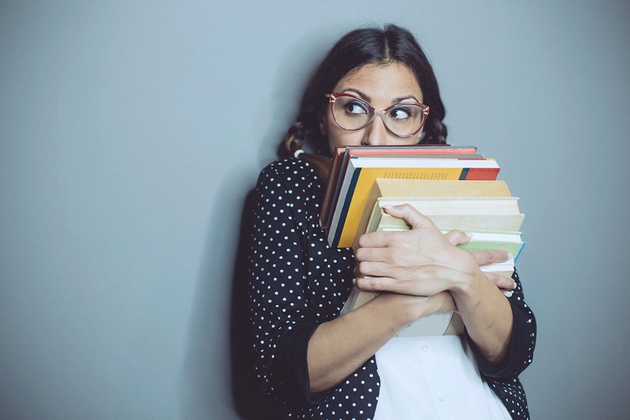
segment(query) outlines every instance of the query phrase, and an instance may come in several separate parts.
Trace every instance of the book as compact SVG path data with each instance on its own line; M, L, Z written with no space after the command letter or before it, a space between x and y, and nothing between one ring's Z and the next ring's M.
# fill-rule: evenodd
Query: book
M524 246L520 229L524 216L520 211L518 205L518 198L509 196L509 190L503 181L474 182L466 181L448 181L400 180L400 185L394 180L386 180L376 179L369 196L373 199L373 210L365 210L362 220L368 219L362 232L367 233L375 231L402 231L411 229L404 220L392 216L384 212L383 207L405 203L411 205L432 220L444 233L455 228L468 233L472 239L458 247L467 251L502 250L509 252L514 256L511 260L480 267L483 272L493 272L510 277L514 270L514 265ZM400 331L397 336L405 336L463 334L465 326L458 313L448 312L421 318ZM373 299L377 293L361 291L354 286L340 314L346 313ZM410 196L406 197L378 197L377 194L402 193L409 195L423 193L443 195L439 197ZM439 189L439 182L444 182L445 188ZM513 219L506 224L507 217ZM489 230L502 228L506 230Z
M340 191L340 187L344 177L339 174L345 172L348 162L351 157L371 156L386 157L410 157L423 156L427 157L452 156L474 158L483 156L478 154L476 146L463 146L453 147L449 145L416 145L412 146L356 146L336 147L333 155L330 173L326 187L322 207L320 219L320 225L325 228L331 225L332 209L336 205Z
M371 210L379 197L397 197L402 199L406 197L433 197L456 196L462 197L471 196L481 197L486 196L498 197L511 195L507 185L503 180L487 181L468 181L465 184L460 181L444 180L441 181L429 180L378 178L374 181L364 207ZM364 211L359 222L357 232L365 232L369 217L372 216L370 212ZM354 235L356 240L361 235Z
M433 156L408 156L385 155L385 149L374 155L354 156L347 151L339 152L338 167L331 177L326 193L334 197L329 203L330 207L326 221L322 220L322 225L328 229L328 239L331 246L353 246L356 250L358 237L362 234L377 230L409 230L405 221L391 216L383 211L385 207L405 203L412 205L432 220L444 233L453 229L463 230L471 235L471 240L459 248L470 251L499 249L511 252L514 258L508 261L482 267L482 271L498 273L510 277L514 270L514 265L524 246L520 229L524 216L519 209L517 197L512 197L506 182L497 179L499 167L495 160L486 158L478 154L475 146L465 150L467 157L457 153L440 154L441 150L435 150ZM465 328L460 316L455 311L424 317L412 323L398 333L399 336L408 336L464 334ZM361 291L354 286L341 314L348 312L374 298L377 294Z
M409 204L421 213L430 218L436 226L443 230L457 229L469 232L518 232L525 216L520 212L518 205L518 197L483 197L477 198L469 197L395 198L384 197L378 199L371 212L365 229L363 233L378 230L379 226L388 226L392 228L407 228L404 220L398 219L384 212L383 208L404 204Z
M340 172L339 176L342 180L338 193L338 198L327 227L328 231L328 242L331 247L351 247L355 238L360 220L373 182L378 178L453 180L494 180L498 175L500 168L494 159L480 158L467 158L417 157L413 158L379 157L366 156L361 158L349 158L345 171Z
M477 158L484 157L476 153L476 148L472 146L466 146L460 147L415 145L417 146L356 146L340 147L336 148L332 162L330 175L323 203L322 216L322 226L328 226L331 216L330 211L335 205L339 196L341 183L350 158L374 157L372 158L387 157L404 157L408 158L419 157L443 157L441 156Z

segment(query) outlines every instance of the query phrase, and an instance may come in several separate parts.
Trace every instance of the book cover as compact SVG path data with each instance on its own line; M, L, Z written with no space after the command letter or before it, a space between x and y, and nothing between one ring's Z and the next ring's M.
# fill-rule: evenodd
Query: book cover
M374 182L370 190L365 206L366 209L374 208L374 205L379 197L431 197L458 196L462 197L471 196L481 197L486 196L500 197L501 196L510 196L510 191L506 183L502 180L486 181L470 181L448 180L437 181L433 180L399 179L377 178ZM369 211L364 211L359 222L357 232L365 232L367 226L368 220L371 215ZM357 240L359 235L355 235L355 241Z
M511 253L514 257L508 261L487 265L479 268L484 272L493 272L508 277L512 275L515 263L523 248L524 244L520 231L488 231L459 228L472 236L469 241L457 247L467 251L503 250ZM444 313L430 315L417 320L406 327L396 335L400 336L420 336L462 334L466 331L460 315L453 311ZM382 230L391 231L403 231L411 229L403 219L396 218L384 212L379 203L388 201L379 199L374 205L365 233ZM376 297L377 293L362 291L353 285L349 298L342 309L341 314L349 312ZM468 226L479 226L486 227L491 225L491 219L497 216L482 214L467 215L470 221ZM489 197L486 203L499 202L509 197L502 197L498 200ZM451 200L440 200L445 203L458 201L459 197L451 197ZM447 212L451 211L447 206L441 209ZM483 222L473 222L478 218L482 218ZM425 214L435 222L435 217ZM520 222L513 226L520 229ZM522 221L522 214L516 210L520 216L519 220ZM421 200L412 196L411 200ZM458 215L458 223L463 215ZM468 200L463 200L464 203L474 201ZM449 229L442 229L445 234Z
M356 146L338 147L334 150L331 165L331 169L325 191L320 219L320 225L326 228L330 226L333 209L337 204L344 175L349 159L353 157L357 158L370 156L371 157L404 157L411 158L420 156L429 157L438 157L445 156L454 157L483 158L483 156L478 154L476 146L425 145L414 145L412 146Z
M500 169L497 163L492 159L443 159L439 158L397 159L388 158L376 159L365 158L360 160L350 159L339 194L340 195L329 225L328 238L331 247L351 247L353 243L372 185L377 178L448 180L495 180Z
M459 247L468 251L501 249L510 252L515 256L512 260L482 267L482 271L509 276L513 273L515 262L524 246L520 231L524 216L519 210L517 198L512 196L505 182L496 179L500 169L496 161L478 154L475 146L464 146L457 152L455 147L446 152L440 145L427 156L405 155L410 147L399 146L397 154L387 154L384 149L369 147L364 151L348 148L335 156L341 163L333 164L332 179L326 189L331 198L327 202L328 210L321 222L326 227L330 246L345 247L356 246L356 241L361 234L377 230L409 230L405 222L382 211L384 207L408 203L430 218L444 232L454 229L467 231L472 239ZM400 331L399 336L463 334L466 330L460 316L455 311L421 318ZM361 291L354 286L341 314L348 312L374 298L377 294Z

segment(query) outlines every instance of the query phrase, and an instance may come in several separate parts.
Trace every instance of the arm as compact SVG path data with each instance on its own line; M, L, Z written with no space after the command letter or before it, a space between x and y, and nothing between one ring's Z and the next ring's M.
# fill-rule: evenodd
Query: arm
M400 330L414 320L432 313L443 312L456 309L449 293L440 293L427 297L414 296L391 293L385 293L356 309L338 318L322 324L316 330L309 342L308 351L308 362L311 392L320 392L330 388L340 382L357 369Z
M413 228L407 232L375 232L361 236L356 256L359 263L359 276L356 284L364 290L393 292L421 296L428 296L445 291L450 292L466 326L468 334L478 351L492 364L501 363L507 352L512 331L513 317L509 302L499 289L479 270L479 266L472 255L455 247L433 224L429 219L419 213L410 206L394 206L386 211L392 215L406 220Z
M262 172L254 197L255 201L249 269L250 287L249 300L256 373L267 394L284 403L294 406L303 406L322 399L323 395L313 394L330 388L348 378L402 327L414 320L431 313L455 309L454 302L449 292L419 296L384 293L356 311L335 320L335 307L341 308L346 295L338 292L344 289L328 290L326 298L317 302L315 298L321 298L322 289L309 273L307 251L318 238L313 236L318 229L316 219L310 232L304 230L312 213L298 203L315 202L317 198L305 194L312 189L309 176L295 175L294 170L271 167ZM353 276L354 261L348 259L350 266L335 278L335 284L348 283ZM303 185L283 184L290 175L294 179L306 179ZM301 261L285 257L302 254ZM300 196L298 202L286 198ZM315 265L313 273L322 274ZM338 254L331 254L335 260Z
M523 289L517 272L515 271L512 277L516 284L512 295L508 298L513 315L513 326L509 344L505 357L502 363L498 364L493 364L487 361L473 344L472 348L476 356L479 369L485 376L493 378L515 378L532 362L536 339L536 320L534 314L529 306L524 300Z
M335 321L351 287L355 262L351 250L326 248L326 240L318 222L318 203L321 202L314 173L297 160L271 165L262 172L254 196L252 236L248 261L249 293L249 309L255 372L265 393L280 402L298 409L322 401L329 393L318 393L344 380L360 388L365 384L351 373L359 367L364 371L373 371L374 367L369 361L379 343L387 340L398 327L388 317L371 315L373 311L383 314L384 305L390 298L379 298L379 304L370 305L371 310L363 312L383 323L378 334L369 335L373 327L355 315ZM338 364L337 360L351 360L338 376L318 381L319 372L334 372ZM325 363L332 361L330 367L318 365L319 355ZM364 338L348 340L356 332ZM361 392L372 392L367 388ZM402 323L404 319L393 320ZM353 358L359 352L359 358Z
M507 354L512 323L510 305L500 288L508 290L514 288L514 280L492 276L492 280L479 270L479 266L508 259L507 252L487 252L472 254L458 249L453 245L469 240L462 232L452 232L445 236L424 217L412 212L409 217L420 216L415 236L420 232L423 249L419 244L407 242L396 234L382 233L367 235L361 239L357 257L359 264L359 285L367 290L393 292L381 294L375 299L342 317L319 326L309 342L308 360L311 390L321 391L334 385L350 374L407 324L426 315L451 310L458 310L466 325L476 351L485 359L498 364ZM382 254L382 245L375 247L373 242L383 240L383 236L389 237L392 252L373 259L375 255ZM365 276L382 276L394 274L394 278L365 278ZM424 252L428 255L424 262L417 256ZM391 258L390 263L383 263L387 258Z
M318 197L312 193L311 177L294 167L286 168L274 166L263 171L255 192L251 248L249 258L249 308L252 330L256 373L266 393L275 399L289 405L302 407L321 400L326 394L317 394L345 380L354 381L353 373L361 367L371 369L366 363L381 345L412 320L436 311L455 309L452 297L447 293L430 297L407 296L396 294L383 294L357 311L336 319L351 286L355 264L351 251L325 248L325 238L316 219L306 203L317 202ZM324 267L336 259L340 264L329 270ZM294 180L305 180L297 187Z
M304 250L297 225L302 222L294 210L292 201L283 199L293 185L285 185L288 169L284 164L275 163L262 170L252 196L251 233L247 262L248 282L248 308L250 321L252 353L255 372L263 391L274 400L290 406L304 406L309 403L308 386L308 377L306 361L306 351L309 339L317 326L309 311L307 294L306 273L302 264L294 264L297 260L290 260L285 257L291 255L304 260Z

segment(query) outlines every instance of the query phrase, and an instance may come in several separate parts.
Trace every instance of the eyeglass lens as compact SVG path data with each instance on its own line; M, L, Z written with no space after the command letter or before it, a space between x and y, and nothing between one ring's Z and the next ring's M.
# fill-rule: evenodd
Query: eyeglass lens
M347 130L358 130L367 126L375 118L375 113L372 107L366 102L358 98L350 96L340 96L334 98L333 111L334 118L340 127ZM425 118L425 110L416 104L399 103L380 112L383 120L387 128L394 134L401 137L410 136L416 133L421 127Z

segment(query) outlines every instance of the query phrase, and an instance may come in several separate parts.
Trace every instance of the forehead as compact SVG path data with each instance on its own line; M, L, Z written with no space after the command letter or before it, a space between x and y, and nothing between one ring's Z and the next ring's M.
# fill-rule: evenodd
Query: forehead
M422 92L414 73L406 66L397 62L389 64L369 64L358 68L341 79L335 87L335 92L341 92L350 89L355 89L368 95L368 96L380 99L397 98L412 96L419 100L422 100Z

